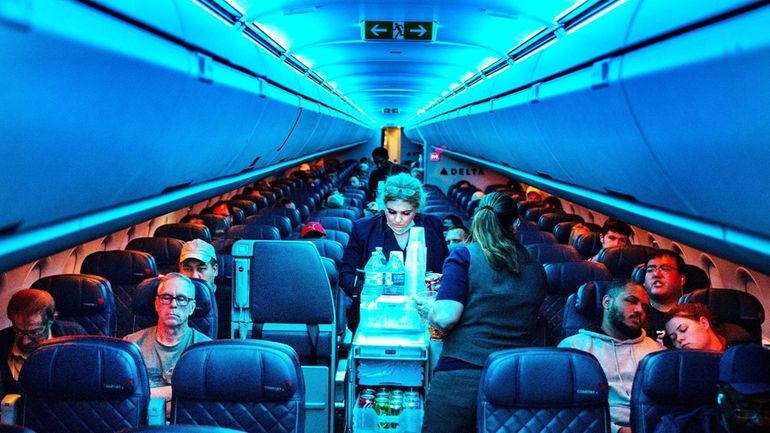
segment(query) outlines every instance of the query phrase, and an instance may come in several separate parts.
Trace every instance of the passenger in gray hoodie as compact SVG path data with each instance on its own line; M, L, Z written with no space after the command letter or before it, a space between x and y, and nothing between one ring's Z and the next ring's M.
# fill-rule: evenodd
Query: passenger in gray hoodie
M570 347L593 354L599 361L607 377L609 386L609 402L613 433L632 433L630 426L630 401L633 382L638 364L645 355L665 349L660 343L646 336L643 326L650 303L648 294L642 285L632 280L616 280L609 285L607 293L602 299L603 317L601 327L593 329L582 329L575 335L565 338L558 347Z

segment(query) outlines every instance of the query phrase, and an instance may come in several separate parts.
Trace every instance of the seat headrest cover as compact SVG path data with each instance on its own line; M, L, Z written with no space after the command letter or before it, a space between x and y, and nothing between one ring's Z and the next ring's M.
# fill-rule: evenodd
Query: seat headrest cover
M546 293L554 295L568 295L576 292L581 285L589 281L608 281L612 279L610 274L606 267L600 263L585 261L581 262L546 263L544 267L547 279Z
M22 369L20 377L20 385L23 395L32 395L37 397L62 398L80 400L111 399L125 398L140 395L149 395L149 384L144 362L137 346L129 342L110 337L84 336L55 338L45 342L29 356Z
M604 373L599 363L593 355L578 350L562 348L527 348L506 350L493 353L488 359L481 378L480 393L486 400L495 405L513 407L571 407L606 403L608 396L608 384Z
M639 379L645 395L660 404L680 405L713 404L716 400L717 391L716 387L719 371L719 363L721 354L714 352L701 351L671 350L650 354L644 357L637 371L637 375L642 375Z
M137 284L145 279L157 276L157 270L155 260L150 254L138 251L113 250L115 251L105 251L95 252L87 256L84 260L81 266L81 272L85 274L92 274L102 276L109 280L113 286L120 284Z
M142 281L137 287L132 304L132 310L134 314L142 316L156 317L157 313L155 309L155 300L160 282L160 276ZM190 278L195 287L195 310L190 317L204 317L209 313L212 304L211 297L211 293L207 283L203 280L195 278Z
M192 346L183 353L174 370L172 380L172 389L174 398L252 402L286 401L304 394L304 383L297 355L289 346L279 343L255 340L221 340L201 343Z
M126 246L125 250L131 250L142 251L151 254L156 261L156 264L174 264L178 263L183 244L181 240L169 237L139 237L131 240Z
M603 313L602 299L607 292L609 281L589 281L579 287L575 301L576 301L575 306L577 311L589 317L596 318L601 318Z
M45 277L33 283L31 287L41 289L50 293L55 300L57 312L63 316L74 316L98 314L104 312L107 307L108 292L112 290L108 280L97 275L77 274L64 274Z

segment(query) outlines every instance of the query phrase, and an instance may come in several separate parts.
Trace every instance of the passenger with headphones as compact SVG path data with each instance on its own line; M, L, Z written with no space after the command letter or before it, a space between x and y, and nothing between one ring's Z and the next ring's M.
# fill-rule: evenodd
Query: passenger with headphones
M681 256L672 250L660 249L651 255L645 266L645 273L644 286L650 298L650 308L648 312L648 322L645 328L649 337L661 341L665 333L665 314L678 304L678 300L683 294L683 288L685 281L685 276L684 272L686 265Z
M13 325L0 331L0 375L2 379L2 389L0 395L18 393L18 381L21 368L28 357L43 341L55 337L86 334L86 330L77 323L57 320L54 299L48 292L36 289L24 289L17 292L10 298L7 308L7 316Z

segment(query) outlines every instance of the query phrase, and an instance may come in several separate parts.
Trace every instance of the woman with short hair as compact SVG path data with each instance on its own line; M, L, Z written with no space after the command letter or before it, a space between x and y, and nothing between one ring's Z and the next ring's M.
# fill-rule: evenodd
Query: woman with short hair
M678 349L693 350L707 350L719 352L724 352L726 348L736 343L749 342L751 338L747 331L736 325L719 322L714 314L706 305L699 303L685 303L677 305L664 314L664 320L666 333L664 340L666 346Z

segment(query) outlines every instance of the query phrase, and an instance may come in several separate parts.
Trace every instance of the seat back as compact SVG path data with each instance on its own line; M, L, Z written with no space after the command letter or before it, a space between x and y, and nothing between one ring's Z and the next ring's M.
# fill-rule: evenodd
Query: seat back
M232 251L235 262L232 320L232 334L237 338L257 338L289 344L299 355L306 381L308 406L307 421L308 430L321 432L332 431L334 392L334 369L336 365L336 331L334 301L328 277L317 249L307 241L252 241L242 240L234 243Z
M302 222L300 213L297 209L293 209L282 207L270 207L259 210L259 215L275 215L285 217L289 219L292 228L298 227Z
M336 209L323 209L319 210L315 213L315 217L331 216L340 217L346 218L352 221L357 220L357 213L350 209L344 209L338 208Z
M717 402L717 387L721 354L714 352L691 350L672 350L653 353L645 356L638 365L631 393L631 412L630 417L631 427L634 432L647 433L653 432L661 417L672 414L689 412L701 406L709 406L715 409Z
M280 233L278 228L272 225L255 223L237 225L230 228L226 235L227 239L276 240L280 240L281 238Z
M174 370L172 381L172 423L220 426L250 432L303 433L305 422L305 383L297 355L293 349L287 345L268 341L246 340L223 340L199 343L188 348L181 356Z
M652 247L637 245L628 245L602 249L599 253L596 260L606 266L615 278L630 278L635 267L642 263L647 263L651 254L653 254L657 249Z
M525 210L524 215L527 220L537 223L542 215L552 213L562 212L554 208L546 207L530 207Z
M275 214L270 214L266 215L258 215L247 217L244 223L245 225L258 224L262 224L271 225L277 228L282 239L288 238L292 230L292 226L290 221L287 217ZM273 208L265 208L268 209L275 209Z
M481 376L477 407L477 433L517 432L577 432L610 433L610 422L607 379L598 361L590 353L564 348L527 348L498 351L489 356Z
M578 221L563 221L555 224L553 228L552 232L556 237L558 242L562 244L569 244L569 240L572 230L575 225L579 223ZM552 215L569 215L567 214L549 214Z
M326 229L327 237L328 239L333 240L341 244L345 249L350 239L350 235L346 232L329 229Z
M160 273L176 272L179 268L179 260L184 242L178 239L170 237L141 237L135 238L128 242L125 249L145 252L152 255L155 260L158 271Z
M81 273L97 275L106 278L111 284L115 299L117 318L117 326L115 336L122 337L133 331L133 324L131 308L138 284L145 279L158 276L153 256L146 253L137 251L116 251L107 251L95 252L87 256L81 264Z
M186 216L181 220L184 222L192 218L197 218L203 220L205 225L209 230L212 239L220 239L224 237L231 224L229 220L224 216L207 213L205 214L191 214ZM236 222L235 218L233 218L234 225Z
M42 278L33 283L30 287L48 291L54 299L59 319L76 322L82 326L88 334L95 335L114 336L116 331L117 323L116 304L111 285L107 279L96 275L76 274L63 274L50 276Z
M244 433L240 430L236 430L223 427L208 426L202 425L154 425L150 426L144 426L121 430L117 433Z
M20 373L21 403L21 424L38 432L77 433L111 433L123 428L146 424L150 392L148 376L138 347L131 343L111 337L79 336L55 338L45 342L29 356Z
M21 426L16 425L6 424L0 424L0 433L36 433L32 430Z
M189 325L193 328L213 339L217 339L218 325L218 320L216 300L212 294L206 282L196 278L191 278L195 288L195 309L189 319ZM156 325L159 320L155 308L155 301L160 281L159 277L144 280L138 285L132 305L133 317L132 332Z
M244 198L240 199L234 197L229 200L225 202L232 206L239 208L243 213L245 218L246 217L257 214L257 205L256 201ZM250 197L249 195L245 197Z
M345 232L349 235L353 233L353 222L349 219L341 217L336 217L327 216L323 217L318 217L317 220L325 229L328 229Z
M598 253L601 249L601 242L600 238L601 234L598 232L590 232L588 233L582 233L576 236L572 244L580 253L585 259L589 259Z
M514 227L517 233L521 232L530 231L539 232L539 226L535 223L531 221L519 218L514 223Z
M754 342L761 344L762 340L762 331L761 327L765 317L765 311L760 301L752 294L742 291L731 289L708 288L696 290L683 296L678 303L695 302L704 304L723 322L740 326L750 334Z
M181 240L185 242L196 239L200 239L210 243L212 239L210 231L207 226L188 223L173 223L159 226L155 231L153 235L155 237L169 237Z
M602 303L602 299L607 292L609 281L589 281L581 285L576 293L569 295L565 304L562 322L561 333L561 339L574 335L582 328L588 328L601 325L602 320L603 310Z
M322 239L318 238L316 239L304 239L304 241L312 243L318 250L321 257L325 257L331 259L339 269L344 253L344 249L339 242L329 239Z
M565 222L574 222L576 223L584 221L582 217L578 215L559 212L554 212L542 214L538 220L538 225L542 231L551 232L555 234L554 229L557 224ZM565 241L563 242L560 239L560 243L568 243ZM569 232L566 237L569 238Z
M538 323L538 336L543 335L545 339L543 343L547 346L555 346L560 340L564 309L568 296L576 292L581 285L589 281L602 280L607 281L611 280L611 276L605 267L599 263L581 261L577 262L546 263L544 267L546 274L546 295L541 306Z
M541 263L558 262L574 262L583 261L584 259L574 247L568 245L549 243L542 243L540 244L532 244L526 245L526 247L532 257Z
M546 243L555 244L557 243L555 236L553 234L536 230L531 231L516 231L516 237L521 243L525 245Z

